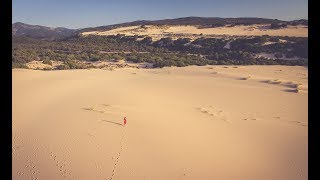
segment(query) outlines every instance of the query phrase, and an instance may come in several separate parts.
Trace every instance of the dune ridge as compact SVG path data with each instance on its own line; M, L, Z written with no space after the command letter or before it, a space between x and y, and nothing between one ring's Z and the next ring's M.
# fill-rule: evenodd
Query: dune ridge
M186 26L182 25L165 25L159 26L151 25L147 25L144 27L139 26L135 26L121 27L105 31L91 31L80 33L84 36L91 35L99 35L104 36L111 35L124 34L128 36L139 35L145 36L149 36L156 40L160 39L164 37L171 37L175 39L183 37L194 39L201 37L228 36L260 36L264 35L275 36L285 36L304 37L308 37L308 27L300 25L298 26L289 26L285 28L277 29L270 29L269 26L271 25L261 24L258 24L245 26L247 25L228 26L208 28L200 28L196 26L192 26L190 25Z

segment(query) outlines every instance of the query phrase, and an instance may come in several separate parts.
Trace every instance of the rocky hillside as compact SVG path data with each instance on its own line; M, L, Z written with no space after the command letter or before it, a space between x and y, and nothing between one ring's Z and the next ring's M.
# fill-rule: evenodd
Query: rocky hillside
M60 39L71 36L77 31L74 29L70 29L62 27L54 28L44 26L36 25L31 25L19 22L12 24L12 35L15 36L24 36L38 39L49 40L53 40Z

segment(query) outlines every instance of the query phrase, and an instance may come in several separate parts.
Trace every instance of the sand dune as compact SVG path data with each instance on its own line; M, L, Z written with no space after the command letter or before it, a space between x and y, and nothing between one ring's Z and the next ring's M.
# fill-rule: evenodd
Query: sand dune
M304 67L274 66L191 66L182 68L144 69L119 69L108 71L98 69L84 70L46 71L13 69L13 123L12 145L13 161L13 179L157 179L178 179L265 180L297 180L308 179L307 169L308 133L308 92L306 88L303 93L296 93L286 90L298 88L285 86L288 81L307 88L308 82L308 69ZM274 80L281 81L281 83L266 83L261 81ZM128 122L126 126L121 126L124 116Z
M85 32L81 35L88 35L92 34L99 35L111 35L124 34L130 36L137 35L141 35L153 37L154 40L169 36L175 39L180 37L199 38L201 34L201 36L221 35L236 36L260 36L264 35L277 36L289 36L304 37L308 37L308 27L304 26L288 26L287 28L277 29L270 29L268 25L248 25L250 26L240 25L231 27L223 26L225 27L205 28L199 28L195 26L181 26L183 25L175 26L157 26L149 25L144 28L139 27L141 26L135 26L123 27L110 30L106 31L95 31Z

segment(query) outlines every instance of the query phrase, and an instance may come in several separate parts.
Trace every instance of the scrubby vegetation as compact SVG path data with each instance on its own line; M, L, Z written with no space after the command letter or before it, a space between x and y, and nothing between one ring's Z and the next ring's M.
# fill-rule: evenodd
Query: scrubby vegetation
M176 40L169 38L164 38L153 42L151 37L126 36L119 34L110 36L75 36L62 40L52 41L40 40L24 37L13 37L12 58L12 64L13 68L25 68L25 63L35 60L41 61L46 64L52 65L52 61L63 61L63 65L58 66L57 69L81 69L90 67L81 63L77 63L76 60L89 62L102 61L112 61L125 60L137 63L145 62L152 63L154 67L175 66L181 67L189 65L213 65L217 64L226 65L252 65L256 64L267 65L273 65L277 64L286 65L301 65L306 66L308 63L308 39L296 37L272 37L268 36L250 37L233 37L232 39L220 38L200 38L193 41L187 38L180 38ZM256 53L274 53L277 59L272 60L262 57L257 57ZM284 60L283 57L289 58L292 57L297 57L301 60ZM227 43L231 44L229 48L225 47Z
M21 68L28 69L28 68L25 64L16 62L12 62L12 68Z
M41 62L44 64L47 64L52 66L53 65L51 61L47 59L45 59Z

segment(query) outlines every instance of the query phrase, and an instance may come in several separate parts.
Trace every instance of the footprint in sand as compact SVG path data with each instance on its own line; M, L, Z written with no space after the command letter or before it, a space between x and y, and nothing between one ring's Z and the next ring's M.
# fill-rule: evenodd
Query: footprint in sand
M87 107L89 108L83 108L83 110L91 111L100 113L104 113L104 111L103 110L99 110L95 108L91 107Z
M14 158L14 154L15 155L24 148L23 142L18 137L17 135L13 135L12 142L12 154Z
M289 121L290 123L301 126L308 126L308 124L304 122L298 121Z
M181 175L179 172L180 176L179 174L179 179L182 179L186 177L187 175L188 177L189 172L185 169L183 169L181 173Z
M228 122L230 122L227 119L225 112L222 110L212 106L208 106L204 107L201 107L197 108L200 112L209 116L213 118L217 118L223 121Z
M119 113L123 111L119 109L121 108L120 107L116 105L105 104L101 104L96 108L100 108L98 109L105 112L103 113L107 113L111 114L110 113L114 114L115 113Z
M97 174L99 174L99 176L102 176L103 168L101 164L102 163L100 163L96 161L94 161L94 166L96 170Z
M40 172L37 170L37 166L36 165L32 160L28 159L27 161L26 159L26 166L25 166L29 171L31 174L31 179L38 179L37 176L38 176Z
M254 114L245 114L243 118L240 120L247 121L258 121L262 119L260 118L258 118L260 117Z
M89 140L93 147L94 146L95 146L95 150L100 151L101 149L101 147L99 143L97 143L95 139L96 139L96 134L95 136L93 132L87 132L87 137L86 135L88 142Z
M285 122L296 125L301 126L308 126L308 123L299 121L292 121L284 120L279 116L274 116L273 119L277 119L283 122ZM246 119L242 119L245 120L260 120L257 118L244 118Z
M114 107L108 104L98 104L100 105L96 105L89 107L87 107L81 108L86 111L90 111L100 113L111 113L111 109L114 108Z
M258 119L256 118L245 118L242 120L248 121L246 120L256 121Z
M117 153L113 167L113 169L111 177L108 179L112 180L116 172L117 167L119 163L120 157L121 159L121 155L123 148L124 134L122 134L122 137L120 143L120 148L118 153ZM112 159L114 159L113 156Z
M67 178L70 179L71 177L71 171L67 169L66 164L64 161L60 160L60 158L52 151L49 152L51 160L53 161L59 173L63 178Z

